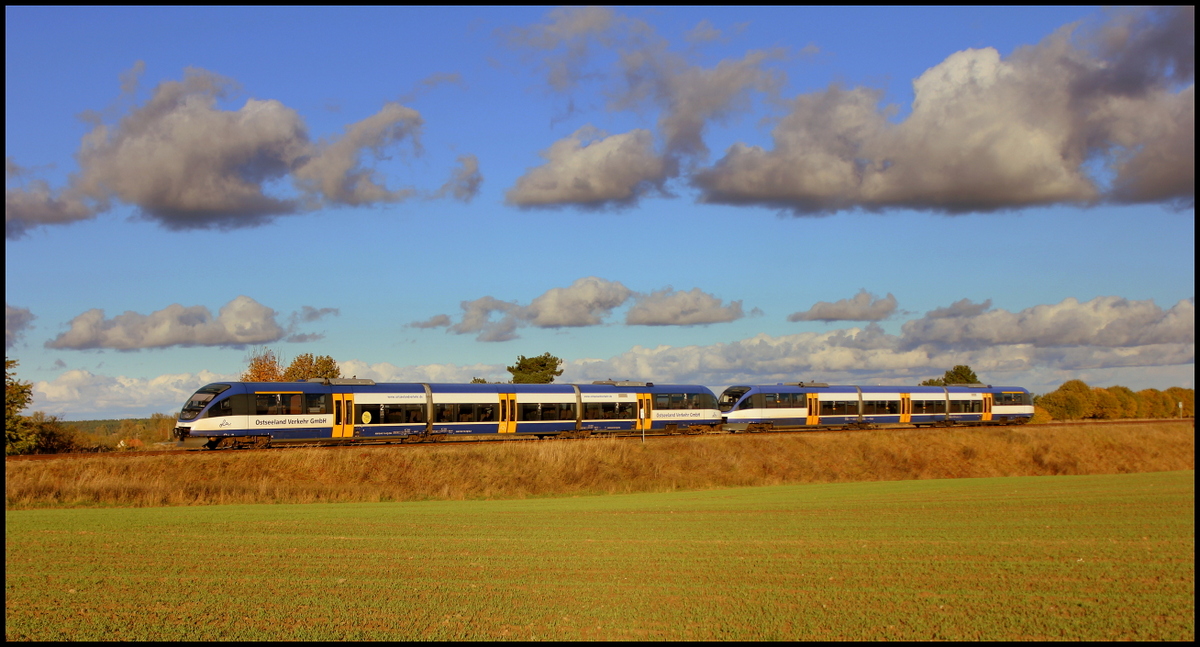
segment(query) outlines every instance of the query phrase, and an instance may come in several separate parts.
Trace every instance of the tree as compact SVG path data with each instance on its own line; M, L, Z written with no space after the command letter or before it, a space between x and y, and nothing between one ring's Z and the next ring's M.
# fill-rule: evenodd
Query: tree
M282 381L292 382L297 381L304 381L310 378L341 378L341 372L335 360L330 356L314 356L310 352L297 356L282 374Z
M1170 417L1176 417L1182 415L1182 417L1194 417L1194 389L1189 389L1181 387L1170 387L1164 391L1175 402L1175 408ZM1182 412L1179 407L1179 403L1183 403Z
M1136 395L1139 399L1138 418L1168 418L1177 415L1176 402L1170 395L1156 389L1151 388L1138 391Z
M546 384L553 383L555 377L560 376L564 370L557 368L564 362L548 352L536 357L528 358L522 355L518 357L516 365L507 367L508 371L513 375L511 383L516 384Z
M1057 420L1076 420L1090 417L1095 409L1096 405L1096 395L1090 387L1080 380L1070 380L1062 385L1055 391L1040 397L1035 403L1048 411Z
M70 452L80 448L79 433L77 429L65 424L56 416L48 415L41 411L35 411L29 417L29 424L33 432L34 444L27 453L47 453Z
M241 381L250 382L276 382L283 380L283 372L280 366L280 360L276 352L268 347L256 346L251 349L247 356L248 368L241 376Z
M1092 390L1095 396L1095 405L1090 417L1108 420L1121 418L1123 413L1123 407L1121 402L1118 397L1107 389L1097 387Z
M27 382L21 382L16 378L15 371L19 361L6 358L6 455L25 453L33 450L36 443L36 431L26 416L21 415L21 411L28 407L32 400L32 385Z
M947 370L942 378L937 378L924 381L919 384L922 386L946 386L951 385L974 384L979 383L979 379L973 371L968 365L956 365L953 369Z
M1127 387L1118 385L1114 385L1107 388L1106 390L1117 398L1121 405L1121 413L1120 418L1136 418L1138 409L1138 400L1137 396L1132 390Z

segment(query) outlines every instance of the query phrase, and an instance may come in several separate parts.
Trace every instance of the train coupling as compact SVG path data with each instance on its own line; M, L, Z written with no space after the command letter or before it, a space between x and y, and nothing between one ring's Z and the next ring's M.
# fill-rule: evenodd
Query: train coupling
M175 427L173 431L173 436L177 438L180 442L186 439L190 436L190 427Z

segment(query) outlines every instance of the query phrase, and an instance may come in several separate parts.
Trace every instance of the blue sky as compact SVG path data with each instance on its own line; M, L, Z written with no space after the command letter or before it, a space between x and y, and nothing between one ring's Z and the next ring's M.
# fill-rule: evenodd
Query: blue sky
M288 359L303 353L334 356L347 374L387 381L505 380L515 357L550 352L566 360L561 380L626 379L725 385L805 380L869 384L912 384L965 362L986 382L1049 391L1068 379L1138 388L1194 387L1194 10L1067 8L8 8L6 12L6 357L19 359L18 378L34 382L34 408L77 420L175 411L196 387L241 373L250 347L269 346Z

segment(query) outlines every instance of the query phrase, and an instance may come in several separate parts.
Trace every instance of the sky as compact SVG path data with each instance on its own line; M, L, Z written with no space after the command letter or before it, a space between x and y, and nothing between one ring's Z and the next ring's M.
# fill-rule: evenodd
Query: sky
M32 409L74 420L173 414L200 385L239 377L253 348L271 348L286 361L305 353L332 356L346 376L400 382L506 381L517 357L550 353L565 360L559 383L622 379L711 386L807 381L881 385L914 384L966 363L987 383L1048 392L1070 379L1139 389L1194 385L1194 9L1010 8L500 8L180 8L6 7L6 358L19 360L16 377L34 384Z

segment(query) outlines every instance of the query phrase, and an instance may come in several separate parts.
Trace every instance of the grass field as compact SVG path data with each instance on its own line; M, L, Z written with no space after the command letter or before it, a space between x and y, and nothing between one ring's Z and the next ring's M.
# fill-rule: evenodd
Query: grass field
M1194 640L1194 471L1095 476L1055 476L796 485L701 491L515 500L39 510L6 511L6 638L10 640L306 640L377 639L926 640Z

